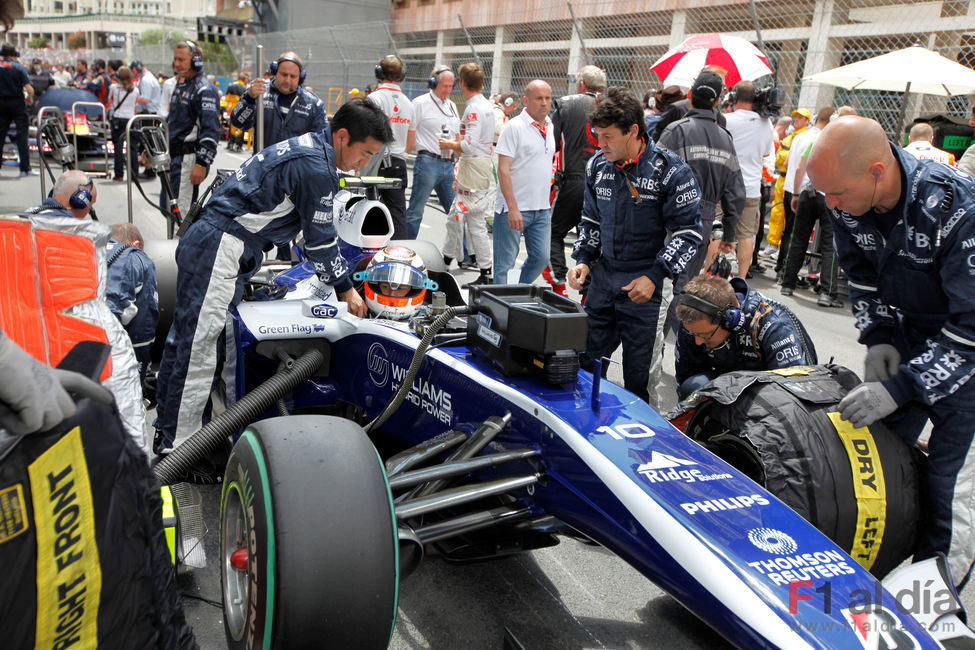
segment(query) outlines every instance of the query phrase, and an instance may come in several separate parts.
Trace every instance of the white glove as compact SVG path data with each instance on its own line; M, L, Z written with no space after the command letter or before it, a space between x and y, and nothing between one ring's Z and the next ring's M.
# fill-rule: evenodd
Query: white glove
M887 389L879 382L866 382L857 386L846 395L838 404L842 419L850 421L855 427L869 426L897 410L897 405Z
M75 403L67 391L107 404L112 402L112 394L97 383L78 373L52 368L38 361L20 348L0 331L0 426L17 435L49 430L75 412Z
M898 371L901 359L901 355L893 345L887 344L877 344L868 348L865 360L864 382L882 381L888 379Z

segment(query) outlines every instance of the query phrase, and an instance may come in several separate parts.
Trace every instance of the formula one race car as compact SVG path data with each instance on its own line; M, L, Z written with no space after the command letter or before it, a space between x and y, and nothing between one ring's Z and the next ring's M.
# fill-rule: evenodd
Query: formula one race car
M224 475L220 530L224 620L229 647L317 647L325 640L338 647L386 647L394 628L399 583L432 547L451 560L477 560L554 545L562 534L584 539L612 550L737 646L790 648L951 647L939 627L972 641L956 614L962 609L956 598L936 613L906 610L895 598L898 572L883 584L839 546L754 480L685 434L628 391L579 368L579 352L585 345L587 320L579 305L550 291L526 285L470 287L466 299L432 244L400 241L422 257L430 279L427 301L408 321L352 317L330 287L321 285L305 265L260 281L257 293L269 299L246 301L232 313L223 396L228 408L156 466L157 476L174 483L191 464L232 435L238 436ZM922 572L927 585L955 594L942 561L910 566L914 582ZM374 242L346 255L357 269L377 247ZM870 439L868 430L849 431L836 419L837 435ZM362 203L360 233L370 232Z

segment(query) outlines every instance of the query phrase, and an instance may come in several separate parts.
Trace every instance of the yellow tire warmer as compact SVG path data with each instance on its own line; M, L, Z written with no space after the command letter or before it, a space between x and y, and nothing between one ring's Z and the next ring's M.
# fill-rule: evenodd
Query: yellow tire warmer
M719 377L683 402L676 413L670 414L673 421L697 408L687 421L685 432L754 479L809 521L872 573L880 578L913 553L920 514L919 457L897 436L882 425L858 429L840 419L835 405L859 381L852 372L839 366L794 367L770 372L733 372Z

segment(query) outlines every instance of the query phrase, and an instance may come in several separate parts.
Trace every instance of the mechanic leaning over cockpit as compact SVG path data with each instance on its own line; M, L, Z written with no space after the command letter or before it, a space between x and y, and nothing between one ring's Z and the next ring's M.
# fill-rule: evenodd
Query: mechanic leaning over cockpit
M332 286L353 315L364 316L366 304L352 286L347 262L340 254L333 219L333 197L339 190L338 169L352 171L367 163L392 136L387 118L377 106L361 98L344 104L333 117L332 146L322 133L311 133L277 143L250 158L215 191L198 218L181 239L176 252L178 272L173 324L167 339L158 376L158 416L154 450L158 454L171 449L176 436L194 433L203 425L208 414L211 385L219 374L218 347L228 311L241 302L245 282L260 268L265 252L304 233L304 256L311 262L320 281Z

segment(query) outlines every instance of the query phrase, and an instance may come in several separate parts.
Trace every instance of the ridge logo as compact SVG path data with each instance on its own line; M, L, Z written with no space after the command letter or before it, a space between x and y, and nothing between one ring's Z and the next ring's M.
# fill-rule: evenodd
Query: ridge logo
M724 473L718 474L706 474L699 469L678 469L685 467L699 465L695 462L683 459L664 453L652 451L650 460L637 468L638 473L642 474L651 484L675 481L681 481L689 483L724 479L731 478L731 474Z

